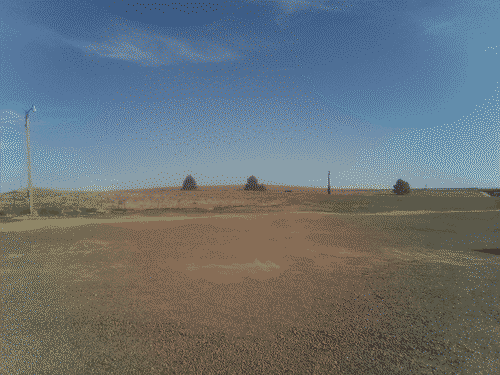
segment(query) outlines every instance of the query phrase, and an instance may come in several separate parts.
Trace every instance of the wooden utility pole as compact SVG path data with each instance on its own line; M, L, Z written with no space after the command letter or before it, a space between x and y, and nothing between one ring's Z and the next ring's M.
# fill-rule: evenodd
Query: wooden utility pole
M330 183L330 170L328 173L328 194L331 194Z
M28 175L28 189L27 189L29 201L30 209L30 216L35 216L35 213L33 209L33 195L32 186L31 173L30 150L30 138L29 125L28 116L31 109L26 112L26 121L25 125L26 129L27 149L27 153ZM32 107L33 111L37 111L36 110L34 106Z

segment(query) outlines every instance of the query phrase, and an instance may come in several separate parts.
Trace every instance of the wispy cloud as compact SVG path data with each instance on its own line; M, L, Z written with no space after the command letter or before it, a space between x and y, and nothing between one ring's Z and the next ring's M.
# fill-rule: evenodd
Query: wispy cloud
M105 42L88 44L83 47L90 53L97 54L97 57L104 57L136 62L140 62L145 65L160 66L189 61L190 62L218 62L232 60L239 57L229 49L222 47L218 42L210 42L205 38L195 38L190 42L159 34L142 33L138 33L134 31L133 34L120 34L116 35L111 39ZM198 44L200 47L194 47L193 44Z
M13 110L7 109L5 110L0 111L0 124L8 124L16 126L24 123L24 116L18 112Z

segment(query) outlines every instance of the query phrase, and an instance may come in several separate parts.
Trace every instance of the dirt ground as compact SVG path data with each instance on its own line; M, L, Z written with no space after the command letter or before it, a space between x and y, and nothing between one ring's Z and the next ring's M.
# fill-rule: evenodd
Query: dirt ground
M429 326L431 321L443 326L458 322L456 314L477 305L478 296L468 292L475 280L464 286L464 278L456 276L474 266L493 289L498 290L495 273L500 263L495 255L500 200L477 191L416 191L410 196L396 196L389 191L333 190L330 196L324 190L272 187L266 192L243 191L236 186L185 192L174 188L104 193L97 211L33 217L8 215L1 219L3 250L2 275L7 282L6 309L16 337L2 338L12 354L3 366L10 371L25 366L38 373L57 374L115 373L119 374L222 373L321 373L356 374L461 373L465 370L484 374L499 365L498 344L480 342L489 352L468 346L466 356L457 336L453 345L450 338L458 329L449 327L449 332ZM498 317L498 294L487 293L486 311ZM480 230L486 234L482 242L464 244L464 238ZM487 326L498 334L498 322L483 323L482 330ZM17 355L20 344L24 348L24 366ZM477 363L470 352L482 353ZM27 322L15 326L16 318ZM23 313L15 309L23 303ZM471 331L471 327L461 326L463 331Z

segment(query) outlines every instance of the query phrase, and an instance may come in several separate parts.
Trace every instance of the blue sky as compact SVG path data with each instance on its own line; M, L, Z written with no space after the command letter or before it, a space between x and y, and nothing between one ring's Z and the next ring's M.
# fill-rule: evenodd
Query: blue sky
M25 112L35 105L29 116L33 185L51 188L151 188L159 186L180 186L186 175L191 174L199 185L244 184L250 175L255 175L260 183L326 187L329 170L333 187L389 188L401 177L414 188L495 187L500 185L499 124L500 40L499 1L453 0L419 1L402 0L296 1L247 1L159 3L99 0L17 1L0 0L0 98L1 192L27 186Z

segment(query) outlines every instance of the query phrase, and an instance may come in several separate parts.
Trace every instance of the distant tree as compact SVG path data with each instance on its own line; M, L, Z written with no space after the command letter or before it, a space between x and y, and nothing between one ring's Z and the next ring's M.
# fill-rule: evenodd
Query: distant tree
M183 183L182 190L194 190L198 188L194 179L191 175L188 175L185 179Z
M259 185L256 177L252 175L247 179L247 183L245 186L244 190L263 191L267 190L265 189L267 188L263 185Z
M393 192L397 194L398 195L404 195L410 193L411 189L409 183L401 179L398 179L396 183L393 187L394 187Z

